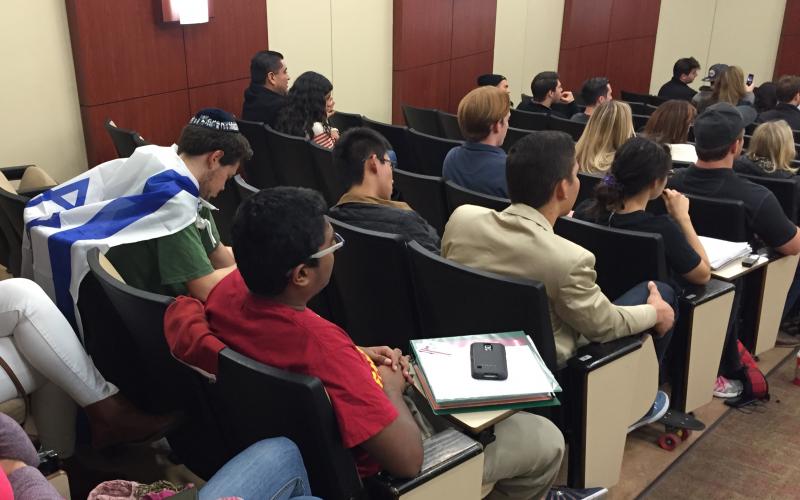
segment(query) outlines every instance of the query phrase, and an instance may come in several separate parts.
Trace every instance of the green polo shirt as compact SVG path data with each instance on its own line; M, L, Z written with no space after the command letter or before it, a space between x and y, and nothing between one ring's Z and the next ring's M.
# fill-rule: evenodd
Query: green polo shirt
M106 255L127 284L139 289L170 296L188 295L187 282L207 275L215 271L208 256L219 244L219 235L211 211L206 207L202 207L198 214L210 222L214 240L213 246L207 229L198 229L194 223L171 235L139 242L117 246L110 249Z

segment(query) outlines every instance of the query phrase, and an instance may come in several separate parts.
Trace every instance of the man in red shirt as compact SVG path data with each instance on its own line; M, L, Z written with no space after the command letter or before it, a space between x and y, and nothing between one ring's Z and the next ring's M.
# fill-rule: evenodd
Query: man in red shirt
M319 193L303 188L281 187L264 190L255 194L240 206L232 231L234 254L239 268L222 280L211 292L206 303L206 314L212 331L228 346L236 351L269 365L318 377L326 388L336 414L344 446L353 449L362 478L382 469L397 477L412 477L419 473L423 457L420 431L402 397L408 383L407 359L398 349L357 347L342 329L320 317L306 307L307 302L328 284L334 261L333 252L345 244L324 217L326 206ZM495 426L496 441L485 448L484 493L493 498L541 498L548 490L559 470L564 449L563 437L555 426L545 419L528 413L518 413Z

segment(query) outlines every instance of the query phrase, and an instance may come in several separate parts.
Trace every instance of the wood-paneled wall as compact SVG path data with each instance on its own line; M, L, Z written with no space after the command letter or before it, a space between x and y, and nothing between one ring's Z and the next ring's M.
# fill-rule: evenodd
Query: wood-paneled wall
M393 111L392 118L394 123L404 123L400 104L406 104L455 112L461 98L474 87L477 76L492 71L497 0L394 0L393 51Z
M775 66L774 77L776 79L783 75L800 75L800 0L786 0L786 4L783 24Z
M564 14L558 72L564 88L578 94L582 84L587 78L598 76L608 76L617 97L620 90L648 93L649 89L661 0L566 0Z
M267 47L266 1L262 0L238 0L218 4L209 23L195 25L163 24L160 20L160 1L136 0L66 0L71 42L88 160L90 167L116 157L113 145L102 124L110 117L121 127L137 130L150 142L165 145L175 142L180 131L194 112L205 107L219 107L240 115L244 89L249 85L249 61L254 53Z

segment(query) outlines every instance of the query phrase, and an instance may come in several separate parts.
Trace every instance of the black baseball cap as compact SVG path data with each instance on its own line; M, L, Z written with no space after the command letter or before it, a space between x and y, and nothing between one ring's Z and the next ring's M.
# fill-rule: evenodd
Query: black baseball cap
M708 75L701 80L707 82L712 82L716 80L720 75L726 71L730 67L726 64L720 64L715 64L711 66L708 70Z
M722 102L710 106L696 118L693 126L694 130L695 144L702 149L711 150L730 145L738 138L743 129L754 121L757 114L753 106L745 105L735 107L728 103Z

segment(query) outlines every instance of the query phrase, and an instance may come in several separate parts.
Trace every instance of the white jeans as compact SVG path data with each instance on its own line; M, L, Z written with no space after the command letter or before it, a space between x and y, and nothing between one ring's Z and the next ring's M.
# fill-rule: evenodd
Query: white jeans
M15 278L0 281L0 354L18 378L27 394L32 394L33 415L42 441L45 445L68 455L74 443L74 406L70 403L69 398L83 407L104 399L118 392L117 388L103 378L83 348L69 323L41 288L31 280ZM0 402L17 397L17 389L4 371L0 370Z

